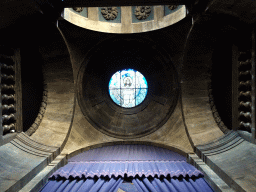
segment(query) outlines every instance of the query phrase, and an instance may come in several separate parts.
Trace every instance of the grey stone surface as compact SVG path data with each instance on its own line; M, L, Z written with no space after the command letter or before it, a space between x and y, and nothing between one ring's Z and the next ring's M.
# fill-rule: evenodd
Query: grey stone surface
M253 138L252 140L252 134L246 131L238 131L239 135L244 139L249 142L250 142L254 143L252 142ZM256 143L256 140L253 142Z
M41 143L58 147L62 145L68 135L72 122L74 103L74 85L73 72L71 64L69 59L63 58L61 59L57 59L54 61L48 60L44 60L44 64L43 71L45 79L45 83L47 83L48 91L48 96L46 109L42 120L37 130L31 137L34 140Z
M222 192L220 191L227 192L234 192L234 190L225 183L210 167L204 162L195 154L189 154L188 157L188 162L196 167L196 168L204 173L204 177L205 179L215 192Z
M194 145L198 145L202 144L207 143L225 134L220 130L213 117L212 112L210 108L207 87L207 81L198 79L193 81L185 81L181 84L182 94L182 103L184 115L185 122L190 136L194 144Z
M58 169L63 166L67 163L66 158L66 156L60 155L59 155L46 167L41 171L28 183L21 189L20 188L19 192L25 192L36 191L34 192L40 191L43 186L48 182L48 177Z
M255 183L256 167L255 169L256 157L256 146L244 140L236 132L232 132L213 142L203 146L198 146L196 150L201 159L222 179L233 189L236 191L255 191L256 189L254 183Z
M34 147L30 144L35 142L28 138L24 133L20 133L22 139L17 138L12 140L11 142L0 147L0 173L1 171L0 180L0 187L1 191L11 191L16 192L25 185L39 172L50 162L51 162L54 156L54 152L56 152L57 148L52 148L49 146L40 145L38 142ZM46 148L46 150L43 149Z

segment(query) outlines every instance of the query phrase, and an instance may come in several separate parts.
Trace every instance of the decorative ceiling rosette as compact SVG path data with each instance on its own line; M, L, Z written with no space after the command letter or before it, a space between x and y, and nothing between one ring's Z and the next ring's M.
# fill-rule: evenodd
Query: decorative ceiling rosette
M178 9L176 8L180 5L168 5L168 7L171 11L172 10Z
M149 6L136 6L135 13L136 18L139 20L144 20L148 18L151 12L151 7Z
M82 7L73 7L73 10L79 13L83 11L84 8Z
M117 7L104 7L102 8L101 9L101 13L103 17L107 20L113 20L117 18L118 12Z

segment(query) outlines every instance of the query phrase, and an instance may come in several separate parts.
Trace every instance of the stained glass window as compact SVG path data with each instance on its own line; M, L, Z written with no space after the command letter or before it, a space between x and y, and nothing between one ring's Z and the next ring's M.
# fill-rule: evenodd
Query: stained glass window
M121 71L117 71L111 78L109 84L109 92L110 96L114 102L122 107L129 108L135 107L136 106L143 102L147 94L147 91L148 87L147 82L144 76L139 72L135 70L131 69L125 69Z

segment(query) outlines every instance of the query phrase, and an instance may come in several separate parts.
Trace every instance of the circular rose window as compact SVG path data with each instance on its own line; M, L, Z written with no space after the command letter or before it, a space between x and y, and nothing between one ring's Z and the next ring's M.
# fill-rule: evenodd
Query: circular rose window
M111 78L109 84L109 93L112 100L118 105L125 108L131 108L136 106L143 102L147 94L148 87L147 82L144 76L139 72L135 70L131 69L123 69L125 70L117 71Z

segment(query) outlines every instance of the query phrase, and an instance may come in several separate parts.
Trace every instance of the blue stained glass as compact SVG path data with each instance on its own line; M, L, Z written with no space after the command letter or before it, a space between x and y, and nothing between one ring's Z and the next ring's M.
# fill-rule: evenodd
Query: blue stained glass
M121 88L135 88L135 71L131 69L127 69L129 70L122 70L121 73Z
M109 89L121 88L120 87L120 79L121 81L120 75L122 75L118 72L116 72L112 77L109 83Z
M136 105L140 104L145 98L147 93L147 89L136 89Z
M109 84L109 93L111 98L114 102L122 107L129 108L134 107L138 105L143 102L146 97L148 88L146 79L145 78L141 73L135 70L131 69L125 69L121 71L117 71L111 78Z
M145 78L141 73L137 71L135 75L136 75L136 88L147 88L147 82Z

